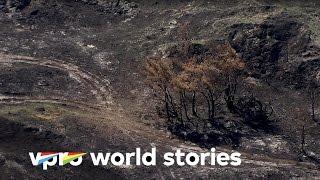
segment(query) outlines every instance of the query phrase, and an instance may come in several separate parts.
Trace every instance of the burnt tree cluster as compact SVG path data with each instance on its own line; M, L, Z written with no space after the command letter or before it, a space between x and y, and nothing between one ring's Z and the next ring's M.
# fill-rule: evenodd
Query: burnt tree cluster
M179 55L165 58L157 57L150 58L146 61L147 81L150 86L155 90L161 99L164 105L165 112L169 122L174 123L178 122L182 125L190 124L198 129L201 124L204 125L209 121L213 121L217 113L217 104L219 99L223 99L226 105L230 111L235 111L235 96L237 89L239 72L244 69L244 63L237 55L234 49L227 43L220 43L216 44L212 43L207 46L209 48L206 53L199 55L195 53L190 53L190 44L187 43L180 46Z

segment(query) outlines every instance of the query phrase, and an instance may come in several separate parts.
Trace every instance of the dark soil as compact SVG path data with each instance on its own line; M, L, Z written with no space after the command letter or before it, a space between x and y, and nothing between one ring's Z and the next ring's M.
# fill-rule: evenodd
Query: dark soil
M318 1L290 1L289 5L284 1L151 1L57 0L0 0L0 173L0 179L114 179L118 178L143 179L286 179L292 178L317 179L320 175L318 161L299 155L302 125L307 125L306 149L313 158L317 158L319 154L319 126L309 118L310 105L307 87L310 79L319 76L320 64L320 46L317 41L318 35L319 5ZM201 55L209 51L206 43L215 40L229 42L246 63L244 78L236 98L237 111L232 112L221 104L220 113L204 132L196 132L192 126L168 125L166 119L157 115L156 108L161 106L154 96L153 92L145 83L143 64L146 58L155 54L172 57L180 55L175 50L180 43L179 26L185 22L190 23L190 40L192 44L188 51L189 55ZM32 167L27 152L48 150L67 151L131 151L138 146L148 150L151 146L157 146L161 153L179 148L184 150L202 152L215 145L219 151L231 151L235 148L243 154L243 165L239 167L167 167L159 166L151 168L141 167L94 167L86 160L81 167L52 168L48 174L39 168ZM319 102L317 98L316 116L319 120ZM265 105L272 109L272 113L260 107ZM248 97L254 97L256 101L248 100ZM33 103L38 103L36 108Z

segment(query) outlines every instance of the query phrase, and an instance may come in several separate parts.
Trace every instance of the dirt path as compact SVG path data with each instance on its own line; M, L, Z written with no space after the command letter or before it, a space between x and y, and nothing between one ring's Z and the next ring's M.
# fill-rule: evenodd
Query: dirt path
M0 95L0 103L5 104L13 104L32 103L45 103L58 104L64 106L74 107L76 108L88 110L89 109L94 109L99 110L107 107L98 104L94 104L86 102L77 101L67 100L69 99L64 99L60 97L39 97L19 96L6 96Z
M24 56L9 55L0 53L0 63L24 63L38 65L61 70L69 73L69 76L74 79L78 82L83 84L87 87L91 89L92 94L96 97L98 105L102 106L106 106L112 104L112 98L110 94L111 90L108 80L104 80L93 74L80 68L79 66L60 60L37 59L32 57ZM66 99L61 99L62 103ZM56 102L59 99L54 98Z

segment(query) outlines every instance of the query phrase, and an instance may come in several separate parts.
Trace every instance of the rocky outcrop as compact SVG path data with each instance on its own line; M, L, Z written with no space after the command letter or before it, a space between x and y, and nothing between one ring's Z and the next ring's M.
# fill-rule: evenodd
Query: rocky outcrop
M239 24L231 26L231 32L229 35L229 40L231 44L242 57L246 63L248 74L253 77L266 79L271 78L292 84L297 84L296 77L302 74L305 75L302 70L313 65L308 62L304 62L303 55L308 49L311 42L308 31L306 31L304 25L295 18L284 13L283 14L269 18L261 24ZM312 69L313 72L316 69Z

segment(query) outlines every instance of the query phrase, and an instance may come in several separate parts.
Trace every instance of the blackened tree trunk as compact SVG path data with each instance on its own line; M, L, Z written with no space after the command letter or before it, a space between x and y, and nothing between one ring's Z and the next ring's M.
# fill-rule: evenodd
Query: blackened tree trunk
M186 100L185 91L181 91L183 92L180 92L180 98L181 104L183 108L184 113L187 120L190 121L190 119L188 113L188 108L186 102Z
M210 115L212 120L215 116L215 99L213 90L209 89L208 92L209 90L209 95L210 99L209 99L211 103L211 110Z
M196 93L197 92L193 91L192 96L192 112L193 116L198 117L196 106Z
M171 115L169 103L169 99L168 92L167 88L165 88L165 108L168 120L168 122L171 122Z
M227 106L231 113L236 113L235 99L235 95L237 90L237 80L232 78L233 77L229 76L227 82L227 88L225 90L225 98L227 105Z
M315 111L317 99L319 86L314 82L310 82L309 85L308 89L309 93L309 97L311 106L311 112L312 120L316 122L317 122L315 114Z
M312 116L312 120L315 121L316 121L315 114L315 104L316 100L315 93L314 91L312 97L311 102Z
M208 119L211 119L211 106L210 99L206 94L206 92L202 92L203 95L207 103L207 112L208 116L207 114Z
M176 107L176 106L170 92L168 88L164 87L163 89L165 98L164 97L165 101L164 99L166 113L168 117L167 117L169 122L171 122L174 118L178 118L178 113Z

